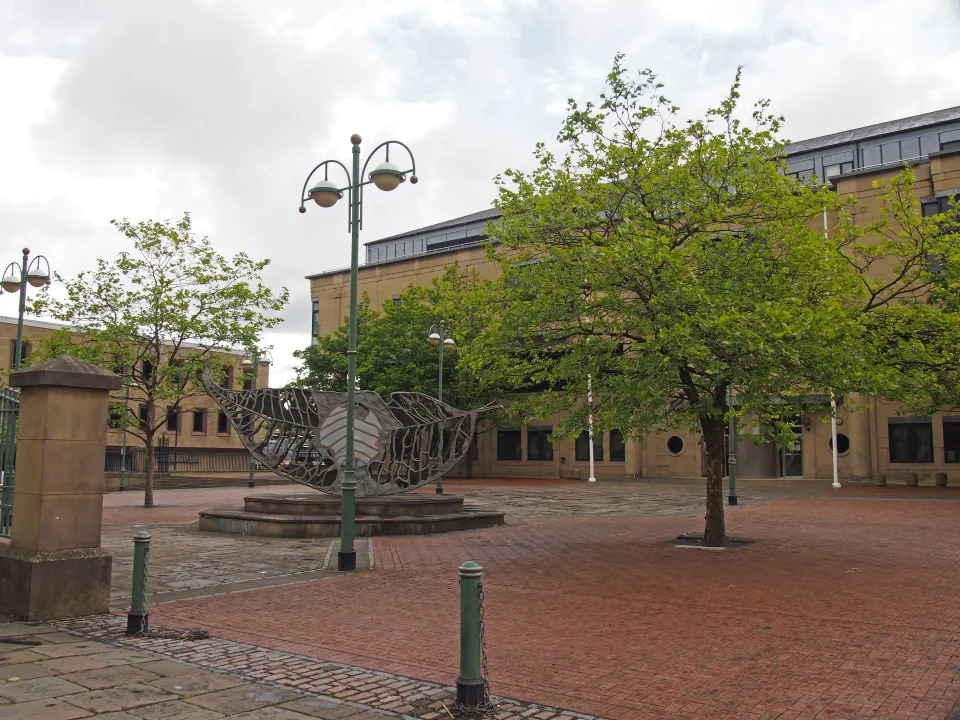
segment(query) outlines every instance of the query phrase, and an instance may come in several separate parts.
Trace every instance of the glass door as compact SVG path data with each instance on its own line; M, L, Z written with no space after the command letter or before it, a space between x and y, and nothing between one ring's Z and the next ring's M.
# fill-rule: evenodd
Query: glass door
M786 447L780 449L780 457L779 468L781 477L803 477L803 471L802 435L803 427L798 424L793 426L794 439L792 443Z

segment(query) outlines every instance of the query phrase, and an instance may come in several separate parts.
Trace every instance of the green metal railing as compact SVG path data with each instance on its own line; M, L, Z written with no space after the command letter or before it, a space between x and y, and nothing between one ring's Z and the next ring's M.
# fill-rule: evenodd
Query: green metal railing
M0 537L9 537L12 523L17 429L17 423L20 400L18 391L7 388L0 388L0 487L0 533Z

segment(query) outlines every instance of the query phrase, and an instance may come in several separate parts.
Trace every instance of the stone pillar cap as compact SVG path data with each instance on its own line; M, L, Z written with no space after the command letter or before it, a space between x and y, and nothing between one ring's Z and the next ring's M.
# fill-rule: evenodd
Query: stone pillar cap
M122 377L74 357L63 356L42 362L29 368L11 373L9 383L13 387L54 386L93 389L116 390L122 386Z

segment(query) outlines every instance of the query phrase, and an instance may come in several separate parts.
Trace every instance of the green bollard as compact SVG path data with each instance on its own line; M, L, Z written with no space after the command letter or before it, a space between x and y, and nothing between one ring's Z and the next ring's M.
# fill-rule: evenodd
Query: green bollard
M481 598L482 566L473 561L467 561L459 567L460 585L460 675L456 681L456 702L465 707L473 707L483 704L486 700L486 683L482 673L482 641Z
M147 633L149 613L146 608L146 583L147 561L151 536L147 531L139 531L134 537L135 546L134 553L131 609L128 613L126 634L131 635Z

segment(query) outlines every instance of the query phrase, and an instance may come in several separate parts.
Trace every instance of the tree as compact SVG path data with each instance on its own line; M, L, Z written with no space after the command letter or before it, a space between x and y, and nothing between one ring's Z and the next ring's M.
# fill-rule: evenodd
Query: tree
M139 417L123 411L124 404L113 405L114 426L123 427L143 441L147 454L144 507L153 507L154 436L166 424L166 413L157 412L160 406L178 413L187 398L205 393L199 378L208 363L222 382L227 365L232 364L226 354L241 348L256 348L262 332L282 322L279 313L289 299L286 288L275 291L263 285L259 276L270 260L254 260L241 252L228 259L214 250L208 238L193 235L189 212L177 221L110 221L133 242L133 250L121 252L115 260L97 260L96 270L80 272L73 280L56 279L66 288L67 299L58 299L45 292L33 302L31 313L50 316L69 325L70 330L58 331L33 354L30 361L67 354L77 356L123 375L133 397L143 403L145 412Z
M368 296L363 297L358 308L358 335L357 376L360 387L386 397L393 392L417 392L437 396L439 351L426 341L430 328L444 322L456 344L455 348L444 352L444 372L443 399L447 404L464 409L483 406L496 397L497 390L462 367L459 361L460 353L482 330L484 306L474 300L488 284L474 277L460 275L458 267L454 265L428 287L410 286L400 294L395 302L384 305L378 313L370 309ZM346 319L332 334L318 338L318 344L293 353L302 363L297 369L295 385L330 391L346 392L348 323ZM486 413L479 419L484 427L497 420L496 414ZM467 454L467 475L471 474L472 456Z
M594 422L635 437L684 426L702 433L707 466L704 541L712 546L725 543L722 480L725 422L732 416L751 416L767 438L785 442L794 416L825 392L878 394L896 386L896 372L880 350L891 334L879 320L881 312L906 326L902 306L910 280L926 271L914 262L891 290L869 302L870 290L850 253L878 256L893 264L921 252L914 241L871 246L863 232L848 228L837 238L823 234L822 213L842 211L842 200L823 186L799 181L786 175L780 117L770 113L768 101L757 102L747 122L739 119L740 73L723 101L702 118L680 123L651 70L630 76L618 55L599 104L571 102L558 139L562 155L538 143L533 171L508 170L498 178L500 221L488 230L503 273L489 298L489 327L467 351L472 372L504 387L543 389L527 396L527 407L541 415L563 411L557 434L576 435L586 426L585 387L592 377ZM728 389L734 390L738 404L728 407ZM905 358L906 339L893 354Z

